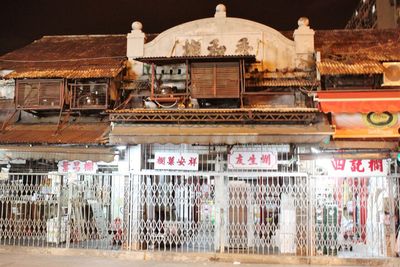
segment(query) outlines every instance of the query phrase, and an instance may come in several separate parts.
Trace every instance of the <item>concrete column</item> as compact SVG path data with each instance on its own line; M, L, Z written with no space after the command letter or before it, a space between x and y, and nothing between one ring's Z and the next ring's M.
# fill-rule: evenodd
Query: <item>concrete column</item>
M128 245L130 249L135 250L139 249L139 243L137 242L139 233L139 225L141 217L140 210L140 191L141 175L137 173L141 170L142 166L142 145L137 145L133 146L129 146L127 150L127 155L129 162L129 177L125 185L125 199L124 203L125 207L125 212L127 215L127 219L123 218L127 221L128 241Z
M215 177L215 237L214 235L215 243L214 245L217 252L224 252L226 240L226 236L228 224L228 204L227 202L228 198L226 190L227 190L227 177L221 175ZM223 165L220 161L219 155L216 160L216 171L223 173Z
M298 28L295 30L293 35L295 43L296 61L296 68L303 70L310 70L315 67L314 51L315 53L314 42L314 36L315 32L309 26L309 22L308 18L303 17L298 20Z

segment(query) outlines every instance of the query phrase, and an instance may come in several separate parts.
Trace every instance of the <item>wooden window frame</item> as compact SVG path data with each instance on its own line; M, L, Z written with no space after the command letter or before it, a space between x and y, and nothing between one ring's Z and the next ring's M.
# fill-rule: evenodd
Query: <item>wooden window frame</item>
M24 80L17 80L16 83L15 103L16 109L21 110L57 110L61 109L63 105L64 93L64 80L62 79L28 79ZM57 87L59 87L59 97L58 99L59 103L58 105L52 104L50 104L54 102L49 102L49 104L47 105L42 105L40 104L42 95L40 94L41 86L44 83L58 83ZM33 105L25 105L26 97L24 100L22 104L24 104L22 106L19 102L20 92L20 87L24 84L36 84L39 86L38 93L38 98L37 103L39 104Z

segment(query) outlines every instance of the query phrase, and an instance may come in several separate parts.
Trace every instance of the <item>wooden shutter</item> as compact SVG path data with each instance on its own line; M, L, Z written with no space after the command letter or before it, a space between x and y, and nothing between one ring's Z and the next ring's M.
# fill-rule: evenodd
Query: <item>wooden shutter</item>
M228 63L193 63L191 66L191 79L192 85L191 94L193 98L239 98L239 63L233 62Z

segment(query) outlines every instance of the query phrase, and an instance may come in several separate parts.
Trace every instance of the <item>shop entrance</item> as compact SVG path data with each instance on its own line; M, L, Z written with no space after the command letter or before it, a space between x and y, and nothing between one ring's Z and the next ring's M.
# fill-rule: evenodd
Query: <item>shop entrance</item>
M130 214L136 214L131 225L131 242L129 246L135 249L185 251L199 252L203 251L212 252L274 254L286 253L300 255L307 255L308 226L309 195L307 175L298 173L251 172L243 173L219 173L215 172L203 173L193 173L153 171L134 175L132 191L129 195L133 196Z
M395 211L396 199L394 189L397 181L396 177L385 176L361 177L357 176L347 177L340 177L320 176L311 178L311 184L313 191L311 220L313 223L313 253L316 255L326 255L346 257L381 257L390 256L395 242Z

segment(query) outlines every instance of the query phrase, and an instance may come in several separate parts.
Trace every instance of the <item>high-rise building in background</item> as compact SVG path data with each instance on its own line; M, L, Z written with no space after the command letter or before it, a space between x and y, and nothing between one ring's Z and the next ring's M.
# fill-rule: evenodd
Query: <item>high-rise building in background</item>
M400 0L360 0L360 3L349 21L346 26L347 29L372 28L384 29L391 28L395 28L400 27Z

